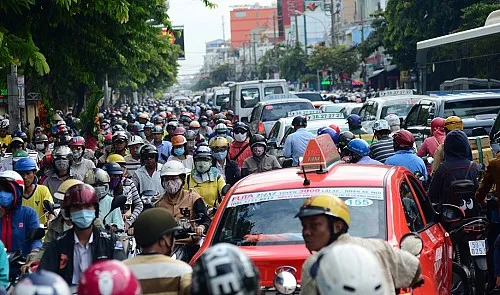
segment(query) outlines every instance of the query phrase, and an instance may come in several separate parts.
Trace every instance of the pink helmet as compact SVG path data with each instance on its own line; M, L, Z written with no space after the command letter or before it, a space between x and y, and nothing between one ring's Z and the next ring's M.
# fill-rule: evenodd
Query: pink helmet
M78 286L78 294L83 295L96 295L100 294L121 295L135 295L142 294L140 283L135 276L127 266L121 262L114 260L105 260L94 263L81 276Z

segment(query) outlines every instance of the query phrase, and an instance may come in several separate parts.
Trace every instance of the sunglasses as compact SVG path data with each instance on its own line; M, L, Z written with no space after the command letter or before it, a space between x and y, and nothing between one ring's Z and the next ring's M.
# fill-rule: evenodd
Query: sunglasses
M157 157L154 155L146 155L142 157L142 159L147 160L151 159L155 159Z
M214 147L213 150L213 152L217 153L220 152L224 152L228 150L227 148L221 147Z

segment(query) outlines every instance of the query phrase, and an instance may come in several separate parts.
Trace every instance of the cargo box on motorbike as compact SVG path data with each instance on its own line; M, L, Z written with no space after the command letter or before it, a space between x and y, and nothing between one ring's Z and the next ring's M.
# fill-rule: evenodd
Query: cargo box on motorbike
M473 161L477 163L484 164L486 167L493 158L494 158L492 149L490 145L490 140L489 136L478 136L476 137L469 137L469 143L471 147L472 151Z

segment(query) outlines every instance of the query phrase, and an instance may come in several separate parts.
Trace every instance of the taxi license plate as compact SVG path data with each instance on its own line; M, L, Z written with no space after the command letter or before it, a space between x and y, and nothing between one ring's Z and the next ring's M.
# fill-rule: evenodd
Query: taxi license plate
M471 256L481 256L486 255L486 251L485 240L478 240L474 241L469 241L469 247Z

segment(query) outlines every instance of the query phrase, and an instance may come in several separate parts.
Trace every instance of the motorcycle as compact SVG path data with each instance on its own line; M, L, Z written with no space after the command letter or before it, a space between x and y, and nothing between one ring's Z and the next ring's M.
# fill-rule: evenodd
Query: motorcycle
M138 255L140 251L139 252L135 238L122 230L117 230L115 233L118 237L121 242L122 242L127 259L130 259Z
M189 262L199 248L199 247L203 242L205 235L202 235L200 241L193 239L200 236L194 232L194 226L195 222L201 219L195 219L189 220L189 209L186 210L182 211L184 218L177 220L177 223L180 228L175 234L175 244L172 253L171 257L174 259L183 261L187 263Z
M160 194L152 190L146 190L141 193L141 198L144 207L143 210L144 211L148 209L154 208L161 198Z
M487 289L488 273L486 254L487 254L486 239L486 230L489 223L485 217L480 216L456 220L443 220L443 225L450 235L453 245L452 282L452 289L451 294L485 294Z

